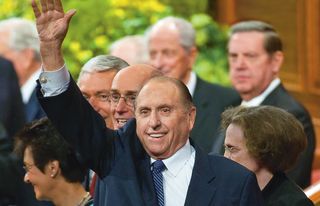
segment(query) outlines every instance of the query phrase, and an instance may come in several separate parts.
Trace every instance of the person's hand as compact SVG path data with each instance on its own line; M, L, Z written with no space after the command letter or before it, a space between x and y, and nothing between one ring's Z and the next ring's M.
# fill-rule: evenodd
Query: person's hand
M61 51L61 46L64 39L67 33L70 20L75 13L75 10L71 10L66 13L64 13L62 5L61 0L40 0L42 11L40 9L35 1L36 0L32 0L32 6L36 19L36 24L39 36L40 42L40 48L43 64L46 70L53 70L57 69L63 65L64 63Z

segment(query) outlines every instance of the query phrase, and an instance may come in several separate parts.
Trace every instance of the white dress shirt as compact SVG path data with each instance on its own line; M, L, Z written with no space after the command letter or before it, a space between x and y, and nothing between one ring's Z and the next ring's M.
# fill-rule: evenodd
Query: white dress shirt
M188 81L187 85L186 85L192 97L194 94L197 81L196 74L193 72L191 72L189 81Z
M163 184L164 192L165 206L171 206L184 205L186 198L187 193L191 178L195 160L195 150L190 144L189 139L186 144L181 148L172 156L167 159L162 160L165 165L167 169L162 172L163 176ZM151 157L151 164L156 160Z
M25 105L26 104L28 103L31 96L33 92L36 87L36 81L39 77L41 71L39 67L39 70L38 70L32 74L28 80L21 86L20 90L22 95L22 99Z
M279 78L276 78L271 82L265 91L258 96L251 99L252 100L246 101L242 101L241 105L247 107L259 106L272 91L279 85L280 85L281 82Z

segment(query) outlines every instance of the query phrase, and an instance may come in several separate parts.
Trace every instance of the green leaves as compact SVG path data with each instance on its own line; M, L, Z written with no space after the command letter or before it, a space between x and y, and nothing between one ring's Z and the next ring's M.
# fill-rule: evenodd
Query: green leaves
M148 27L163 17L170 15L178 15L190 20L197 32L196 41L199 50L199 54L194 69L203 79L212 82L218 82L229 86L226 44L227 44L227 27L218 24L208 15L201 12L206 11L207 1L203 0L194 1L194 0L104 0L84 0L78 1L64 0L63 2L65 11L73 8L77 9L77 14L72 18L68 34L63 44L63 52L69 69L74 78L77 78L82 65L92 57L98 55L107 53L110 44L114 41L127 35L143 34ZM16 16L18 16L30 19L34 19L31 7L28 1L24 0L0 0L0 19Z

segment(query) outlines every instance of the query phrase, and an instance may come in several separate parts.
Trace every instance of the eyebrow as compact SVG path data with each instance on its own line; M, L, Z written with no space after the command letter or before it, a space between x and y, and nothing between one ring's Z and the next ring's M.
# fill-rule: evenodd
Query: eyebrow
M111 91L110 89L111 93L115 93L128 95L137 94L138 92L139 91L127 90L123 92L118 91L120 90L111 89Z

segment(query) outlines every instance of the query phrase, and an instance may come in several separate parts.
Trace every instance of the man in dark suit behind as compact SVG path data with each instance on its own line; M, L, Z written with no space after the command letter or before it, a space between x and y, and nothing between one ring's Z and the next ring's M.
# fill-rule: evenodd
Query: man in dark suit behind
M206 152L210 152L213 145L217 144L216 141L218 133L219 134L220 118L221 113L228 107L232 105L234 106L240 104L241 99L234 90L215 84L211 84L202 80L191 70L197 56L197 49L195 43L195 30L189 22L181 18L173 17L167 17L160 20L155 24L151 28L147 35L147 40L149 49L150 63L164 74L164 75L181 80L188 87L189 91L193 97L195 105L197 109L197 115L194 128L191 133L192 139Z
M2 122L8 134L8 136L12 138L17 131L21 129L25 122L25 116L19 86L17 77L14 69L12 63L7 60L1 57L0 58L0 122ZM1 50L0 53L1 55Z
M242 105L247 106L270 105L279 107L293 114L303 125L308 141L308 145L295 167L289 171L288 176L292 178L300 187L304 188L308 186L310 182L313 158L315 147L315 135L314 130L310 116L307 110L286 91L278 76L283 60L282 44L281 40L273 27L266 23L258 21L246 21L235 24L231 28L231 34L228 46L230 71L230 75L233 86L240 93L242 100Z
M210 156L204 153L188 139L195 120L196 110L192 103L192 99L188 90L181 81L166 77L157 77L146 83L139 93L135 103L135 114L136 118L128 122L122 129L115 131L106 128L103 120L84 98L64 66L64 62L61 51L61 45L67 32L68 24L75 11L71 10L64 14L60 1L47 0L41 2L43 9L42 13L34 1L32 5L35 13L41 44L41 51L44 72L40 76L38 93L41 104L54 124L64 137L80 154L83 161L98 174L108 186L105 196L106 205L159 205L163 201L165 205L261 205L260 195L255 176L250 172L241 166L220 156ZM154 186L152 174L156 172L154 162L165 165L163 172L159 172L164 183L157 182L159 187Z
M22 163L15 156L11 154L12 151L13 139L12 139L16 132L22 128L25 122L24 114L24 110L17 78L12 63L2 57L0 57L0 206L15 205L35 206L37 202L35 198L31 187L23 183L23 174ZM0 48L0 54L2 51Z
M38 77L40 73L41 60L40 56L39 45L39 40L37 34L36 27L34 22L24 19L20 18L8 18L10 19L0 20L0 41L1 47L4 51L3 56L8 59L12 62L16 71L18 78L22 96L22 100L24 104L24 108L26 120L28 122L46 116L37 100L35 90L36 84L35 82Z

